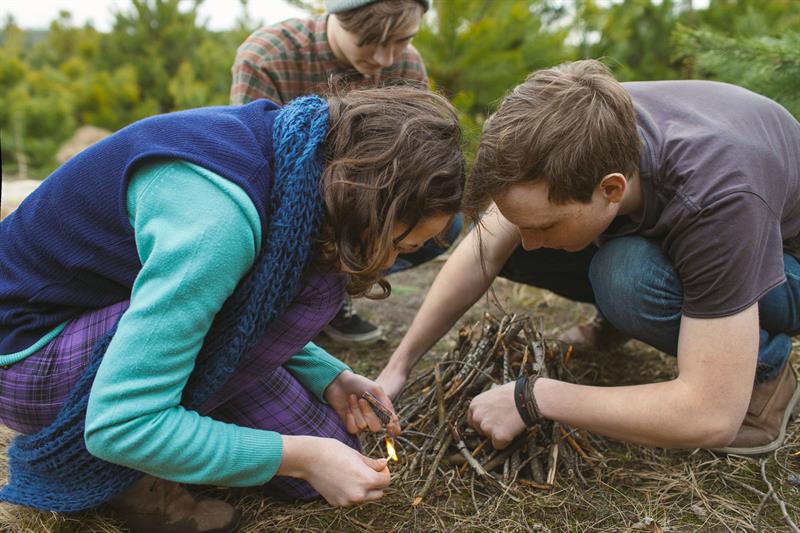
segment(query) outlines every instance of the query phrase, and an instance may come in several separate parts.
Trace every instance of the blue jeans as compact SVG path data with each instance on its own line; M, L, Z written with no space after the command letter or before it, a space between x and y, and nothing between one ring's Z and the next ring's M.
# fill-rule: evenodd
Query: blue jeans
M463 227L463 217L459 214L454 217L453 221L443 237L441 245L434 239L426 241L422 247L415 252L399 255L391 267L386 271L386 275L391 274L409 269L429 261L440 255L448 250L452 244L458 237Z
M595 303L599 310L617 329L666 353L676 356L683 298L682 284L670 260L665 256L657 242L636 236L613 239L598 249L593 246L575 254L545 249L552 263L546 267L551 272L565 271L565 275L550 284L560 295L566 293L565 287L571 282L581 301ZM759 302L760 337L756 381L761 382L776 376L787 360L791 350L790 336L800 332L800 263L792 255L784 254L784 262L787 281L766 294ZM536 255L543 250L524 252L527 265L538 262ZM552 288L529 276L523 282L547 289ZM507 265L503 272L514 271L513 265ZM593 294L586 293L587 282Z

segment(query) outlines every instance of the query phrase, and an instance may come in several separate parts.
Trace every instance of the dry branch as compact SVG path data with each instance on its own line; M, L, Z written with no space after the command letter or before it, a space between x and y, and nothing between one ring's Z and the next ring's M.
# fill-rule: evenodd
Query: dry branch
M555 484L558 471L563 470L567 476L583 478L581 468L601 468L605 462L588 433L547 421L543 421L518 437L504 450L493 451L489 440L481 437L466 425L467 411L472 398L496 384L502 384L522 376L564 377L570 373L562 371L564 359L558 349L546 342L542 329L542 321L523 316L507 315L498 320L487 312L482 322L460 329L457 346L437 362L431 371L409 384L396 404L404 431L403 465L399 473L404 482L422 483L422 487L413 489L415 508L425 498L439 470L449 467L457 469L456 476L471 475L473 480L487 483L487 488L507 491L514 480L525 480L528 487L551 488Z

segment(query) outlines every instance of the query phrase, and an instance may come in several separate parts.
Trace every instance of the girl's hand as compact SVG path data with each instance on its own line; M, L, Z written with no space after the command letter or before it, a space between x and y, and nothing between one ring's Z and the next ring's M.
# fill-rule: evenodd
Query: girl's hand
M509 445L515 437L527 428L517 410L514 397L514 381L492 388L478 395L471 401L468 411L468 423L481 434L491 438L494 449L502 449Z
M390 475L386 459L373 459L363 455L336 439L316 437L283 435L284 451L282 462L277 474L305 479L331 506L342 507L378 499L383 496L383 491L390 483Z
M324 393L325 400L330 404L339 415L345 424L347 431L354 434L367 429L373 432L381 432L382 424L368 402L360 397L365 392L369 392L379 399L383 405L394 414L394 410L391 401L384 391L382 387L373 381L349 371L343 371L326 389ZM401 430L398 417L395 413L386 428L387 433L392 436L398 436Z

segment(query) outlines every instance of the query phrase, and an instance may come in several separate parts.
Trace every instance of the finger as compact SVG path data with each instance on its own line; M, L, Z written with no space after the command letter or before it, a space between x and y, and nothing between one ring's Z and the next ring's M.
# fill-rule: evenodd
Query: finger
M369 483L369 489L381 489L385 488L389 486L391 482L391 476L386 466L383 470L375 472L371 479Z
M388 486L391 482L392 477L391 476L391 472L387 463L387 466L382 470L377 473L382 476L385 481L385 485L381 485L384 486Z
M356 425L355 420L351 411L346 412L346 430L352 434L356 434L360 431Z
M383 497L385 495L384 494L383 490L375 489L373 489L366 492L364 501L372 501L377 500Z
M398 437L402 431L399 419L395 416L386 427L387 434L394 438Z
M381 386L375 386L370 392L380 400L382 404L394 414L395 412L392 402Z
M348 398L350 406L350 411L354 417L355 423L359 431L360 431L368 427L366 422L364 418L355 395L349 395Z
M381 431L382 427L381 422L373 410L370 404L365 400L359 398L358 403L361 413L365 420L370 431L375 432Z
M363 455L361 455L363 462L372 469L379 472L387 468L388 460L387 458L376 459Z
M502 437L494 436L494 434L491 438L493 447L497 450L501 450L505 448L509 445L510 441Z
M472 405L469 406L467 413L467 422L469 426L474 428L475 429L480 432L480 428L478 426L474 417L474 410Z

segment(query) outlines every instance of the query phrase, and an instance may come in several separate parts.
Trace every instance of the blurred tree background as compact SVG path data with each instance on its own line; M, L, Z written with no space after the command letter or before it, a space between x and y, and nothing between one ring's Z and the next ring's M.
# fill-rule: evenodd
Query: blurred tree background
M474 147L483 121L506 92L531 71L573 59L590 57L603 59L621 81L690 78L714 79L739 84L777 100L800 118L800 2L793 0L436 0L414 43L424 57L433 87L447 94L459 109L468 142ZM45 32L23 31L9 18L0 26L0 131L4 171L42 178L56 166L55 151L80 125L92 125L113 130L148 115L199 106L227 103L231 68L237 47L254 28L247 12L247 0L238 0L241 14L235 28L223 32L209 30L197 15L202 0L130 0L129 8L115 12L113 28L100 33L91 26L76 26L68 12L61 12ZM290 0L294 4L313 12L321 10L322 0Z

